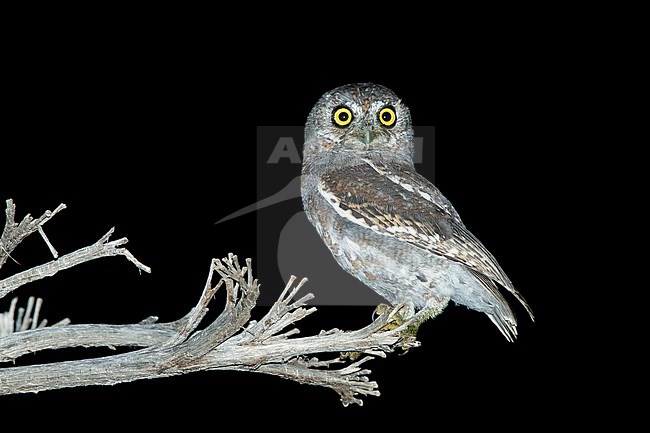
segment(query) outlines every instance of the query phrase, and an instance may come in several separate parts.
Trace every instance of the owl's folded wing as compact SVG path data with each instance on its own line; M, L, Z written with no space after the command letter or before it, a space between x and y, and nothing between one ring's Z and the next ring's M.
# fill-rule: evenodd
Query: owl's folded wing
M367 162L349 169L335 171L323 176L319 185L319 192L341 217L383 235L394 237L463 265L469 269L481 274L503 286L519 300L533 319L531 309L488 250L465 227L453 207L431 183L414 172L405 173L405 169Z

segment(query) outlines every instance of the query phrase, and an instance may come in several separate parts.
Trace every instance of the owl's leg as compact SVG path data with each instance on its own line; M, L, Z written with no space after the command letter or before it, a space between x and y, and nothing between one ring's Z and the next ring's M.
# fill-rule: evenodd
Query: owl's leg
M427 301L425 307L415 314L413 318L404 331L402 331L401 336L405 339L413 339L415 338L420 327L426 320L434 318L442 312L449 303L450 297L446 296L439 297L437 296L431 296Z

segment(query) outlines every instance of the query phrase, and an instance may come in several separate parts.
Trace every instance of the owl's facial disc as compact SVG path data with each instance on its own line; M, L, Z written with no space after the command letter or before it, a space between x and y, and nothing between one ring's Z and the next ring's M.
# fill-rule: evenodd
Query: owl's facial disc
M361 151L380 150L384 147L388 147L395 138L391 130L397 123L397 113L393 105L384 103L380 100L370 101L366 100L364 104L354 100L350 105L340 104L335 106L332 110L331 121L338 139L338 145L346 149Z
M325 93L310 113L306 126L305 159L310 162L321 160L353 161L357 155L364 158L380 158L384 160L410 160L413 156L413 133L409 111L393 91L385 87L368 83L361 83L342 86Z

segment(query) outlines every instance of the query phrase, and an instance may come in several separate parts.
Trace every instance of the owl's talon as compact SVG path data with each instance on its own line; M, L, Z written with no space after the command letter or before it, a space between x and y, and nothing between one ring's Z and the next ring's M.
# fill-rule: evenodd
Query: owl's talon
M413 311L412 305L408 303L401 303L394 307L384 304L378 305L373 313L373 318L384 314L389 310L388 322L377 332L384 332L393 330L401 326L409 320L413 315L412 311Z
M387 311L391 311L393 307L387 304L381 304L377 305L375 309L372 314L372 320L374 321L378 317L382 315Z

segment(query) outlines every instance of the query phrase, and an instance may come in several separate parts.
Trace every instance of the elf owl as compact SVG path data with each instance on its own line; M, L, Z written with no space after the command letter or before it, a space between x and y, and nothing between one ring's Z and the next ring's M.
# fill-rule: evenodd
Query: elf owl
M409 110L391 90L383 86L366 83L342 86L324 94L313 108L306 122L304 152L301 181L302 201L308 217L340 266L386 299L390 304L406 306L407 316L425 308L438 314L451 301L487 315L509 342L517 337L517 319L496 285L501 285L519 300L533 319L532 311L492 255L465 226L454 208L435 186L415 171L413 133Z

